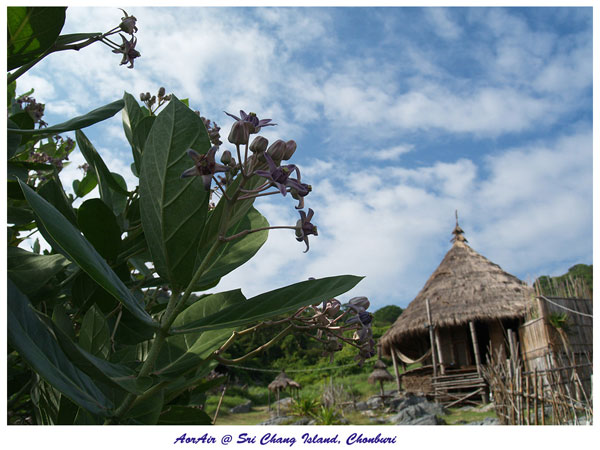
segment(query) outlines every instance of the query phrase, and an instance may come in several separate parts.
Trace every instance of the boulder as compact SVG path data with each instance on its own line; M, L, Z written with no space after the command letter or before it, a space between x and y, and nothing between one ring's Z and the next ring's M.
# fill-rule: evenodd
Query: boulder
M384 402L380 396L372 396L372 397L368 399L366 403L368 407L368 409L376 409L381 408L384 406Z
M291 424L294 425L306 425L310 424L311 420L311 418L307 417L302 417L296 421Z
M368 409L369 409L369 407L366 402L357 402L355 408L358 411L364 411Z
M278 417L274 417L260 423L260 425L280 425L292 423L294 421L295 417L291 416L280 416Z
M400 405L402 408L398 410L398 414L390 419L392 423L401 424L441 424L446 423L438 417L445 415L446 411L442 406L436 403L426 401L423 401L406 406ZM415 400L411 400L413 403Z
M230 409L230 413L233 414L242 413L246 413L250 412L252 404L252 400L248 400L247 402L237 405L231 408Z

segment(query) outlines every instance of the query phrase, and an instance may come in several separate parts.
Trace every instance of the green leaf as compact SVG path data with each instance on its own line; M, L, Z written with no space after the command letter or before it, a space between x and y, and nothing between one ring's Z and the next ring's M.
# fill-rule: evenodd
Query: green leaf
M215 241L218 237L222 218L225 211L226 202L220 201L214 210L212 210L202 231L200 240L198 246L198 255L201 257L207 254ZM240 200L235 202L230 211L229 227L227 235L232 235L232 229L237 229L240 221L244 219L252 207L255 198ZM264 178L257 176L253 176L245 183L244 188L250 190L256 188L264 183ZM227 193L230 199L239 188L242 179L239 175L227 188ZM263 167L259 165L258 169Z
M88 376L75 367L66 356L54 338L38 318L28 300L9 279L7 283L8 287L8 306L7 310L8 338L10 343L37 373L55 388L68 397L75 403L93 414L108 416L113 406Z
M92 172L90 172L85 175L81 181L77 180L73 180L73 191L77 197L83 197L92 191L97 185L97 180L95 174Z
M7 133L7 158L13 157L17 152L21 143L21 137L17 134L11 133ZM13 121L7 118L7 129L17 129L20 127Z
M98 253L108 261L114 262L118 255L121 243L121 231L114 214L102 200L96 198L85 201L80 206L77 213L77 221L79 228L90 243L94 246Z
M7 206L7 223L17 225L23 225L28 224L34 221L34 217L33 213L29 208L21 207Z
M125 92L123 97L124 105L122 112L122 121L125 135L129 143L133 148L133 131L137 124L144 116L138 103L134 97L129 93Z
M139 178L139 176L141 165L141 158L147 138L157 116L144 116L137 124L133 131L133 140L132 149L134 161L134 165L136 169Z
M51 237L76 264L101 286L120 302L141 321L151 326L156 326L152 319L123 283L93 247L68 220L61 215L59 211L47 202L27 185L19 181L22 190L29 204L37 215Z
M40 56L49 49L56 40L65 22L65 7L7 7L7 29L8 33L7 50L7 70L11 70L28 63Z
M181 179L181 173L194 164L185 152L191 147L202 153L208 151L210 144L206 129L198 116L174 97L156 119L145 144L140 175L140 208L143 228L156 269L159 275L170 282L172 289L184 289L191 281L199 238L208 210L208 192L203 189L202 181L197 177Z
M131 393L140 395L152 385L152 379L149 377L142 377L137 379L137 373L133 370L121 364L107 361L92 354L86 351L72 340L54 320L50 321L47 317L41 315L41 318L57 337L59 344L69 358L77 367L83 371L93 379L99 382L117 387Z
M76 225L77 223L77 219L74 211L65 193L59 177L56 175L46 181L38 188L37 193L57 209L71 224Z
M71 131L79 130L112 117L123 108L124 103L122 99L116 101L96 109L84 115L76 117L60 124L45 128L38 129L24 130L8 129L9 134L14 133L24 135L51 135Z
M219 280L223 276L229 273L248 261L254 256L266 241L268 237L268 230L252 233L240 238L226 243L220 246L216 255L212 257L212 262L208 270L199 279L196 286L204 286ZM247 215L232 228L228 231L228 236L238 233L244 230L248 230L268 227L269 223L255 208L251 208ZM196 259L196 270L205 258L208 250L205 248Z
M71 339L75 339L75 334L72 321L68 316L65 307L61 304L57 304L54 308L52 312L52 321L61 331L63 333Z
M79 344L81 348L95 356L106 359L110 350L110 333L104 315L98 310L96 306L92 306L86 313L82 321L79 337Z
M33 130L35 123L33 119L30 114L26 111L20 111L10 116L9 120L17 126L13 127L8 126L8 134L14 136L19 136L17 133L22 130Z
M166 339L166 343L157 360L157 374L161 375L178 374L197 365L225 342L236 328L230 327L217 330L185 334L170 337ZM178 315L172 325L183 328L190 324L207 317L211 317L230 307L247 303L240 289L206 296L202 298Z
M157 423L163 407L164 399L164 389L155 394L147 397L136 403L134 403L130 410L125 414L124 419L127 419L134 424L155 425Z
M113 211L117 215L124 209L127 193L126 185L123 188L124 181L121 177L111 173L102 159L94 147L81 130L76 130L76 139L78 147L95 175L98 183L101 198Z
M10 245L7 249L7 256L8 276L18 287L25 295L31 295L44 287L51 278L63 270L71 262L63 256L58 254L48 255L39 255Z
M206 412L198 408L178 405L170 406L160 414L158 421L158 425L212 425L212 420Z
M349 275L337 276L305 281L264 293L240 303L225 308L217 313L212 314L198 320L191 321L184 326L173 326L171 333L183 333L233 327L255 322L294 311L301 307L321 302L341 294L353 288L363 278Z

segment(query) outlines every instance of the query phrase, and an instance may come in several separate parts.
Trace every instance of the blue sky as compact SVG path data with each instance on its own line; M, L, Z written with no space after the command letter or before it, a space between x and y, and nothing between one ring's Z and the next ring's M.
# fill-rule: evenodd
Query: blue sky
M307 254L289 231L274 231L255 259L223 279L218 291L241 286L247 297L307 278L343 274L366 275L366 279L342 299L366 294L377 308L389 304L408 305L449 249L455 210L473 248L511 273L530 283L538 275L563 273L575 263L592 264L592 8L160 8L130 7L126 11L138 18L138 58L132 71L119 64L120 58L100 43L77 52L51 55L18 80L19 93L34 86L37 100L46 103L46 121L53 124L122 97L123 91L155 93L161 85L219 124L225 137L232 122L223 112L252 111L279 124L263 130L267 139L295 139L299 147L291 162L300 166L303 180L314 186L305 206L314 209L319 236L311 240L311 249ZM119 116L85 131L112 170L124 174L131 189L136 180L128 168L132 158L123 134ZM65 32L105 31L117 25L122 15L118 8L68 8ZM273 225L294 224L298 217L291 198L263 200L256 205ZM82 174L75 168L84 161L76 150L72 165L63 171L67 186Z

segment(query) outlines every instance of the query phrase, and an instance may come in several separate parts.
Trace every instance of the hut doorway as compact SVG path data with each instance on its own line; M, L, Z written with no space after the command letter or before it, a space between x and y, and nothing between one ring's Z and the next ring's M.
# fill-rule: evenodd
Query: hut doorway
M475 325L475 329L477 346L479 352L480 358L480 363L485 365L488 352L488 348L490 344L490 335L489 324L485 322L476 321L474 325ZM475 361L475 355L473 355L473 361Z

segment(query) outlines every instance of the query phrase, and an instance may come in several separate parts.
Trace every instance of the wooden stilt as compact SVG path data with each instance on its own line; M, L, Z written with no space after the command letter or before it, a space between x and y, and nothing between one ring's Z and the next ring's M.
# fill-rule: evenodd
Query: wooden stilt
M469 324L472 342L477 370L477 372L480 377L482 376L481 361L478 342L476 334L475 326L473 321L470 321ZM485 391L482 391L481 397L483 404L487 403L487 397Z
M401 390L401 384L400 377L397 360L395 348L391 347L390 351L392 358L395 374L397 385L397 389L399 393Z
M436 327L434 331L435 340L436 344L436 349L438 356L438 360L440 367L440 371L441 375L445 375L445 367L442 349L441 348L441 340L439 334L439 329Z
M435 379L437 376L437 360L435 340L434 333L434 329L433 325L429 299L427 297L426 302L427 313L429 325L430 342L432 351L433 375Z

